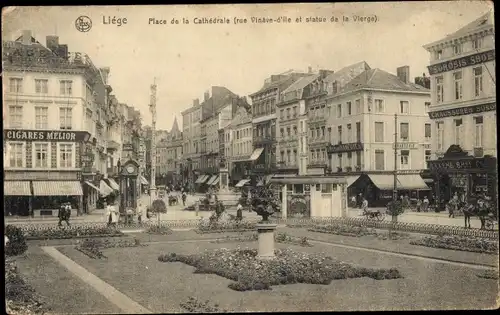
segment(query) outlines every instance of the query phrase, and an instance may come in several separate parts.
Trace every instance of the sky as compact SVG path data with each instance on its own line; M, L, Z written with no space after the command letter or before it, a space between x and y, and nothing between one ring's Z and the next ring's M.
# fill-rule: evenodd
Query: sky
M429 54L422 46L442 38L476 19L493 8L492 2L485 1L413 2L290 4L187 5L169 6L106 6L16 7L2 8L2 40L13 40L20 36L23 30L31 30L34 37L44 45L46 35L58 35L60 44L67 44L70 52L83 52L89 55L95 66L111 68L109 81L118 100L141 110L144 125L151 125L151 115L148 108L150 97L150 86L156 77L157 91L157 129L170 129L176 116L182 129L182 111L192 106L193 99L200 98L212 86L224 86L240 96L246 96L260 89L268 76L292 69L306 72L308 68L338 70L348 65L364 60L373 68L379 68L394 74L398 66L409 65L411 78L427 73ZM84 14L92 20L92 28L87 32L79 32L75 26L76 19ZM194 18L228 18L231 24L193 24ZM276 19L280 17L290 18L292 23L251 23L251 17ZM353 16L364 16L376 18L375 22L354 22ZM305 22L307 17L325 17L328 22ZM115 18L127 19L127 24L117 25L107 23ZM167 24L149 24L150 19L164 20ZM248 20L246 24L235 24L235 18ZM180 24L171 24L172 19L178 20ZM332 17L338 18L338 22L330 22ZM349 17L349 21L343 21L343 16ZM189 24L183 24L183 19L189 20ZM295 21L302 16L302 22Z

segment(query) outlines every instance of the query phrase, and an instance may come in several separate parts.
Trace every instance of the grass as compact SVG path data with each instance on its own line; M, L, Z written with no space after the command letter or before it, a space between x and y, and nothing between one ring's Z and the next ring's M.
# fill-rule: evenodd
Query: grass
M209 300L211 304L217 304L223 309L239 312L250 311L329 311L380 310L463 309L492 308L495 304L495 299L498 294L498 286L493 281L477 277L475 271L468 268L407 258L403 258L353 249L317 244L313 247L302 247L285 244L276 244L277 248L288 248L309 253L324 253L329 256L337 257L348 263L369 268L398 268L406 278L387 281L382 281L366 278L333 281L330 285L297 284L277 286L270 291L237 292L226 287L233 281L211 274L194 274L195 268L181 263L163 263L158 261L158 255L168 252L183 254L192 254L223 247L230 249L236 248L238 244L216 244L205 241L199 241L191 243L174 243L152 244L147 247L120 249L107 249L103 251L108 258L106 261L93 260L71 247L59 248L62 252L91 272L140 304L154 312L181 312L185 310L179 305L190 297L203 301ZM256 247L256 244L247 243L240 246Z

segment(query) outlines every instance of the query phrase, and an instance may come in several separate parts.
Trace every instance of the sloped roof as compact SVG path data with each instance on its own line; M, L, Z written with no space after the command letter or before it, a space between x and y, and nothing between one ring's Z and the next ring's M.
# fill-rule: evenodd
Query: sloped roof
M252 118L244 107L240 107L236 113L235 117L231 120L230 126L235 126L251 122L252 120Z
M453 33L446 36L446 38L453 37L455 37L468 34L468 33L473 31L484 25L494 25L494 19L493 12L488 12L472 22L461 28L457 31Z
M349 81L357 76L364 71L369 70L371 69L369 65L364 61L362 61L345 67L327 76L324 80L326 82L333 82L337 81L341 82L345 82Z
M175 116L172 128L171 129L170 133L176 133L180 131L178 126L177 117Z
M409 82L411 83L406 84L395 75L389 73L383 70L377 69L371 69L365 71L353 79L348 83L341 89L340 93L344 93L364 88L399 91L429 92L429 90L419 85Z
M282 94L287 94L285 93L291 92L302 89L319 77L319 74L314 74L316 75L312 75L300 78L283 91Z

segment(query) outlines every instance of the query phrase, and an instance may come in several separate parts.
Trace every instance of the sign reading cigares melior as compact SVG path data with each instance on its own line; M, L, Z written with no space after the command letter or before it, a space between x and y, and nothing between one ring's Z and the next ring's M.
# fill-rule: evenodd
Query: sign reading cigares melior
M428 66L429 74L433 75L445 72L452 71L463 68L480 64L491 61L495 61L495 50L489 50L491 51L486 51L452 60L440 63L434 65Z
M64 130L60 131L56 130L28 130L6 129L4 132L4 139L8 141L44 141L77 142L85 142L89 140L90 134L85 131L70 131Z

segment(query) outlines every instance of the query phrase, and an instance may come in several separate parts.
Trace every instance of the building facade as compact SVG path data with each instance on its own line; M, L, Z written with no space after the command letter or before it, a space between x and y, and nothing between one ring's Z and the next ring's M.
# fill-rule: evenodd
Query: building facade
M183 181L181 174L182 170L183 146L183 134L180 130L178 125L177 118L175 118L171 129L167 137L167 163L166 170L167 178L170 173L171 179L170 183L175 186L182 185Z
M489 172L486 165L496 164L497 150L497 138L489 135L496 135L495 37L493 15L491 11L444 38L424 46L430 54L429 72L431 77L431 87L432 95L429 115L432 120L432 131L435 136L432 143L433 159L429 163L429 167L439 184L435 192L440 201L445 202L456 193L466 198L477 194L488 194L496 201L496 170L494 166Z
M226 134L226 140L228 140L229 144L226 149L230 156L230 180L232 185L234 185L246 177L248 172L251 168L251 156L254 150L252 140L253 142L252 127L252 119L251 115L245 107L239 107L228 128L229 131Z
M4 107L7 113L4 128L4 139L5 197L11 196L6 206L12 214L25 215L53 215L53 209L57 209L62 201L70 201L79 213L87 212L89 207L94 206L99 192L98 175L107 174L109 157L106 136L110 119L109 110L110 88L107 83L107 74L110 70L102 70L95 67L88 56L82 53L68 53L68 45L60 45L58 36L47 36L45 47L32 37L30 31L26 31L15 41L3 42L4 95Z
M428 191L428 187L420 176L421 171L426 168L426 162L430 157L431 136L430 121L427 113L430 105L430 91L422 86L409 82L409 66L397 68L398 76L389 73L379 69L367 69L344 85L336 83L337 92L328 97L327 103L330 114L328 126L330 125L328 153L332 172L340 176L346 176L350 185L350 195L364 194L371 204L383 205L393 198L394 180L393 173L395 169L399 170L397 189L407 194L420 190Z
M201 135L201 129L200 122L202 118L202 108L198 99L194 99L191 107L182 112L183 122L183 166L184 168L182 174L190 187L194 187L194 182L196 178L194 172L195 169L199 169L200 161L200 156L199 143Z

